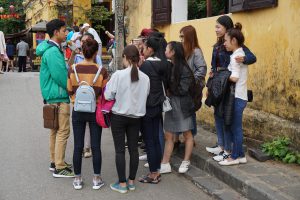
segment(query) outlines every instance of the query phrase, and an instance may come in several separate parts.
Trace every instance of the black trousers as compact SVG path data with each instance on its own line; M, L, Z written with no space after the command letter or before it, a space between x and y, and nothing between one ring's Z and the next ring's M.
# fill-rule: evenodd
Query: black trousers
M159 136L160 132L159 128L162 118L160 113L159 115L158 115L154 117L144 116L142 120L142 130L144 141L146 145L147 158L148 160L150 172L157 172L159 171L162 157L162 154L160 140Z
M111 120L111 128L114 142L115 150L115 159L117 171L120 183L126 182L126 174L125 169L126 171L125 150L125 134L127 138L128 148L130 157L129 172L129 180L135 180L138 167L139 160L138 155L139 157L138 150L138 142L140 126L141 122L141 118L134 118L113 114L112 113Z
M26 72L26 63L27 59L26 61L27 57L25 56L19 56L18 58L18 62L19 70L17 71L22 72L23 69L23 72Z

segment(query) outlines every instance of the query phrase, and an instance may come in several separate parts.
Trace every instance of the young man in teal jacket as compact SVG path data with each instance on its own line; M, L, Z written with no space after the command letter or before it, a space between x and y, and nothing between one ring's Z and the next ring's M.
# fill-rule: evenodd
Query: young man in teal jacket
M40 87L44 101L50 104L55 104L59 106L59 129L52 129L50 135L50 157L51 161L49 170L53 172L53 177L74 177L71 167L71 165L65 162L65 152L67 143L70 133L70 104L69 106L70 100L67 91L67 70L63 53L60 47L61 43L66 40L66 27L65 22L55 19L46 24L47 32L51 39L44 41L37 46L36 53L38 56L42 56L42 59L40 71Z

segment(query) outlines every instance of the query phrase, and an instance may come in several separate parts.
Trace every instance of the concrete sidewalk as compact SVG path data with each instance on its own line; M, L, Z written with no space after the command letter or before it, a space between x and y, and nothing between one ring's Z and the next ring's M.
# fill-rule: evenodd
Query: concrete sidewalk
M215 134L198 127L198 133L195 139L197 144L193 151L193 153L191 161L193 166L184 176L192 180L194 184L203 189L208 193L218 199L241 199L245 198L249 199L262 200L276 199L285 200L300 200L300 169L299 165L291 164L284 164L277 161L258 162L252 158L247 154L248 163L234 166L220 166L217 162L212 159L212 154L206 152L205 147L208 146L212 146L216 143L217 139ZM172 164L173 168L177 169L181 162L183 156L184 150L183 148L179 148L172 160Z

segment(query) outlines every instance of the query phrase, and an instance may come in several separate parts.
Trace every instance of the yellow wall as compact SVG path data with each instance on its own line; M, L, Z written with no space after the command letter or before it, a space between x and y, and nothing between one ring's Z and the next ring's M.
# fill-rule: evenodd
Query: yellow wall
M73 21L78 20L78 21L77 25L87 22L87 20L84 13L86 12L84 11L91 9L91 0L73 0Z
M243 30L246 40L246 45L257 55L257 62L249 67L249 88L253 90L254 94L254 102L247 106L258 110L262 110L293 121L300 121L300 70L299 66L300 60L300 1L290 0L284 1L279 1L278 7L238 13L230 15L235 22L241 22L243 26ZM213 17L196 20L193 20L164 27L159 27L161 31L165 32L167 41L180 39L178 37L180 28L186 25L193 25L197 30L200 45L203 51L207 63L210 68L212 46L216 40L214 29L215 22L218 17Z
M143 28L151 28L152 4L151 6L151 0L127 0L126 2L126 6L127 10L125 10L125 15L129 17L128 35L127 36L126 40L128 42L137 37L140 33Z

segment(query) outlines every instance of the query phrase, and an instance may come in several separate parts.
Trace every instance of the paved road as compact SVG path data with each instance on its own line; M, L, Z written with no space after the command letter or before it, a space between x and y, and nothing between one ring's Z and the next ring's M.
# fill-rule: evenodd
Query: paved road
M102 144L102 153L103 157L102 176L106 183L105 187L98 191L94 191L91 187L92 173L92 165L91 158L83 160L83 166L82 171L85 184L84 188L80 191L75 191L72 186L72 179L54 179L48 169L49 162L48 149L48 130L42 128L42 100L39 90L39 73L14 73L10 72L0 76L0 158L1 162L0 167L0 200L63 200L70 199L74 200L81 199L108 199L112 200L117 199L168 199L205 200L211 198L197 188L189 181L182 177L175 174L164 175L161 183L157 185L150 185L137 183L137 190L124 195L111 191L107 185L117 180L117 176L114 161L114 152L111 134L109 130L103 131ZM66 157L66 161L71 162L72 158L73 139L71 134L67 148ZM147 169L143 168L143 164L141 161L138 172L138 176L147 173Z

